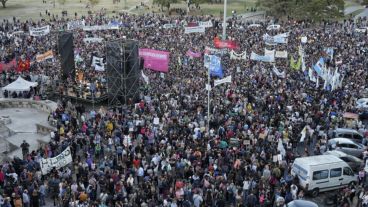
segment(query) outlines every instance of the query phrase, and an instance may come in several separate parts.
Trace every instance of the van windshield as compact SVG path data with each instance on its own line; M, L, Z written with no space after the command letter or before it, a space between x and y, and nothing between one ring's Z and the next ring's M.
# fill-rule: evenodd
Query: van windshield
M293 165L293 169L294 171L301 179L306 180L307 178L307 172L308 174L307 170L306 170L300 166L294 163Z

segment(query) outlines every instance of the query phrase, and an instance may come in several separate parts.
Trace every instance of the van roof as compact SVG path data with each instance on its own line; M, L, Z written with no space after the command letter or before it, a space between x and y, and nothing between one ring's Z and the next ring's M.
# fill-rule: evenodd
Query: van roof
M307 163L309 165L316 165L329 164L339 162L343 162L341 159L335 156L331 155L319 155L315 156L311 156L299 158L296 158L294 162L297 164L303 163Z
M339 132L352 132L355 133L353 132L357 133L358 131L353 129L347 128L338 128L334 131Z

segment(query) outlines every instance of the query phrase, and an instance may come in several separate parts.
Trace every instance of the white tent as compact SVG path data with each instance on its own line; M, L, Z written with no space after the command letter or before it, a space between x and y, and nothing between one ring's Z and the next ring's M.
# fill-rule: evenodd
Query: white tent
M30 87L35 87L39 84L36 82L30 82L25 80L21 77L19 76L15 81L6 86L2 88L3 91L7 90L8 91L29 91L30 89Z

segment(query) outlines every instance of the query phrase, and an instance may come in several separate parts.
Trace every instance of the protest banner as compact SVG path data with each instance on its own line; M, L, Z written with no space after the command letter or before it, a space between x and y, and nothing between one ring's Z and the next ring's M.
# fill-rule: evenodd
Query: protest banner
M50 33L50 26L49 25L45 26L36 28L31 28L29 29L30 33L30 36L39 37L37 36L42 36L46 35Z
M257 54L253 52L252 51L250 58L251 60L258 61L266 62L270 62L272 61L272 57L268 56L262 56Z
M67 30L71 30L80 29L84 27L85 27L85 21L83 20L76 20L72 21L69 21L67 24Z
M63 152L56 156L51 158L46 158L48 159L41 158L40 164L42 175L45 175L49 173L53 168L60 169L60 168L65 166L72 162L72 157L70 147L67 147Z
M238 46L235 41L229 40L221 40L217 37L215 37L214 40L214 46L217 48L228 48L233 49L238 48Z
M286 50L284 51L276 51L275 56L275 58L287 58L288 56L288 54Z
M201 53L199 52L194 52L190 50L188 50L186 54L188 56L193 58L197 58L201 57Z
M50 59L54 57L53 55L53 51L51 50L48 51L42 54L36 56L36 61L39 62L46 61L44 60Z
M208 21L204 21L198 22L198 26L201 26L207 28L213 27L213 25L211 21L210 20Z
M83 29L85 31L93 31L108 30L117 30L119 29L119 25L115 25L110 24L106 25L100 25L88 26L84 26Z
M214 86L215 86L225 83L231 83L232 81L232 76L231 75L224 78L219 80L215 80L214 82Z
M230 53L230 59L241 60L241 59L246 60L246 51L245 51L241 53L236 53L232 50Z
M161 51L152 49L142 48L143 49L139 49L139 56L143 58L144 62L144 67L155 71L164 72L168 72L169 56L170 52L165 51Z
M91 43L99 43L103 41L103 38L94 38L88 37L90 38L85 38L84 37L83 42L88 44Z
M0 72L4 71L8 71L12 69L16 68L16 59L14 59L8 63L6 63L0 62Z
M176 24L165 24L161 27L165 29L175 28L176 26Z
M205 27L201 26L197 26L193 27L187 27L183 28L185 29L184 33L186 34L195 33L205 33Z

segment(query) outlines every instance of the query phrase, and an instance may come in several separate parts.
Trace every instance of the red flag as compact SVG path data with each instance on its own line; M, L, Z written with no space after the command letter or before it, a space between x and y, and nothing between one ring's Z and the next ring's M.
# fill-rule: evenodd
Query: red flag
M30 67L30 60L31 59L27 58L25 64L25 68L23 69L29 71Z
M17 71L18 72L24 71L23 70L25 66L25 64L21 58L20 58L18 62Z
M234 49L238 48L238 46L235 41L229 40L221 40L217 37L215 37L214 40L214 46L217 48L227 48Z
M4 71L8 71L16 67L16 60L14 59L8 63L0 63L0 72Z

